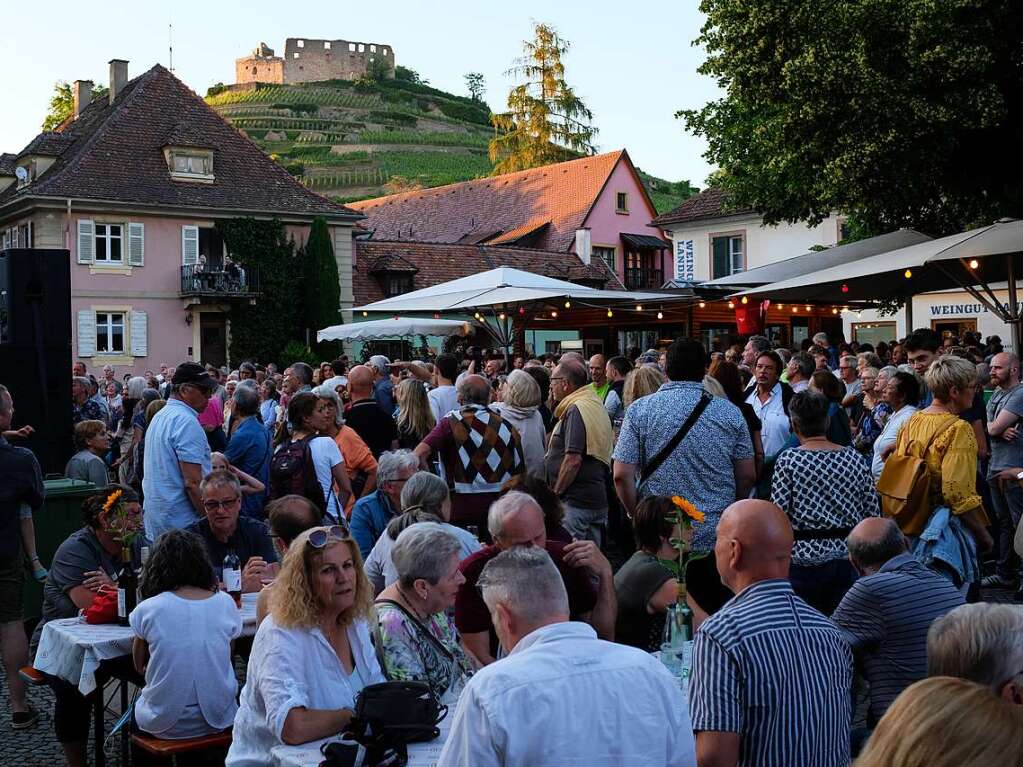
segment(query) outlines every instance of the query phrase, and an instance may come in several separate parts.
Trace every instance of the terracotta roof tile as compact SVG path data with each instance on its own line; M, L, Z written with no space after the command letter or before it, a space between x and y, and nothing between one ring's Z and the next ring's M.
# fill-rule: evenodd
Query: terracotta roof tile
M592 282L613 289L623 289L600 258L588 265L582 263L574 253L559 252L502 246L428 243L398 241L356 240L353 280L356 305L364 305L386 297L374 273L379 271L381 261L392 265L397 259L418 270L413 277L413 289L420 289L503 266L507 266L563 280Z
M727 199L723 190L715 188L709 188L686 200L676 208L655 218L651 223L655 226L663 226L667 224L681 223L724 216L745 214L754 212L752 208L744 207L730 207L727 203Z
M475 232L508 232L546 221L550 224L535 244L539 248L552 251L568 251L574 244L575 230L580 227L610 174L624 154L624 149L613 152L493 177L350 203L350 207L368 216L366 224L377 239L445 243L464 241Z
M254 212L357 217L355 212L307 189L220 116L163 66L157 65L127 83L112 105L106 97L90 103L76 119L64 122L60 133L42 133L27 148L64 149L52 166L34 182L19 189L13 185L0 194L0 207L36 196L103 200L164 207L236 210L240 213ZM214 183L172 181L162 148L173 137L214 149Z
M73 142L73 137L57 132L45 132L38 134L17 156L38 155L59 156L67 150Z

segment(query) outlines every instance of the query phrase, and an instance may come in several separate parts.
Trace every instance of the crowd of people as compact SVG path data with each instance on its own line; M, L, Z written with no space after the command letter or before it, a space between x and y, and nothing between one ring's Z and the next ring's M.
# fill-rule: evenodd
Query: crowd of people
M710 354L694 340L608 358L568 352L536 358L441 354L431 359L393 361L379 354L353 366L346 357L316 366L243 363L234 372L188 362L118 381L109 365L92 378L82 362L73 371L74 452L65 473L97 486L84 507L84 526L61 545L47 570L36 554L31 512L44 502L39 467L11 427L14 402L0 385L0 584L0 633L14 728L32 727L37 719L16 672L29 661L19 597L25 570L44 582L44 601L32 648L49 620L74 617L108 589L124 555L142 572L133 656L102 662L96 679L128 678L141 687L132 726L163 739L187 738L233 727L229 766L269 765L271 748L334 736L350 726L360 691L384 680L423 681L453 713L442 765L628 764L723 765L979 765L1016 763L1023 724L1023 606L982 602L981 588L1020 589L1019 522L1023 509L1023 398L1019 359L995 338L949 338L924 328L893 344L835 344L823 333L790 350L761 336ZM86 764L89 700L67 681L54 679L56 735L71 766ZM667 615L679 605L692 612L692 661L682 682L658 659ZM235 602L221 591L236 560L242 593L258 593L258 632L246 640ZM248 662L240 695L233 658ZM140 533L125 547L125 518ZM689 523L678 523L682 507L696 509Z

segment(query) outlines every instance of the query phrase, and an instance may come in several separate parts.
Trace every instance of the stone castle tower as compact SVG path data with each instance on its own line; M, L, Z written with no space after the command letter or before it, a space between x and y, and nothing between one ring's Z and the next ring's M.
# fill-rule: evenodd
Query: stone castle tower
M302 38L286 38L284 57L275 56L274 51L262 42L250 55L236 60L236 83L256 82L286 84L336 79L355 80L367 74L371 65L380 60L387 66L387 77L394 78L395 60L393 48L386 44Z

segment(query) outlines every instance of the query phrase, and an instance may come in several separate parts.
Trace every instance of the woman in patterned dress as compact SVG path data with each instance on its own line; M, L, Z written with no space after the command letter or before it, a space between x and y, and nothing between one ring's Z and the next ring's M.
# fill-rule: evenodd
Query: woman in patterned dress
M862 455L854 448L833 443L827 439L829 402L823 394L808 390L794 395L789 406L792 429L801 446L783 452L777 459L771 487L771 500L787 514L793 527L794 541L790 578L794 591L808 603L826 615L831 614L856 578L856 573L848 560L845 539L853 527L865 517L880 515L878 498L869 466Z
M399 578L381 593L376 603L377 623L377 648L385 675L392 680L418 680L427 682L438 697L454 701L473 669L449 612L453 607L458 588L465 580L459 569L461 545L455 537L435 523L416 523L402 532L391 553Z

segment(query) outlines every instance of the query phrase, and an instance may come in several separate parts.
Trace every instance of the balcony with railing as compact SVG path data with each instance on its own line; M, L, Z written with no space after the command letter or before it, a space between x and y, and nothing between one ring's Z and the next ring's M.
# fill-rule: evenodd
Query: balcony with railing
M181 266L181 277L180 296L185 297L212 298L220 300L241 299L254 299L260 295L259 271L254 267L243 268L233 265L223 268L212 268L195 265Z
M624 284L627 290L637 290L660 289L664 283L663 272L661 269L639 268L626 268L624 276Z

